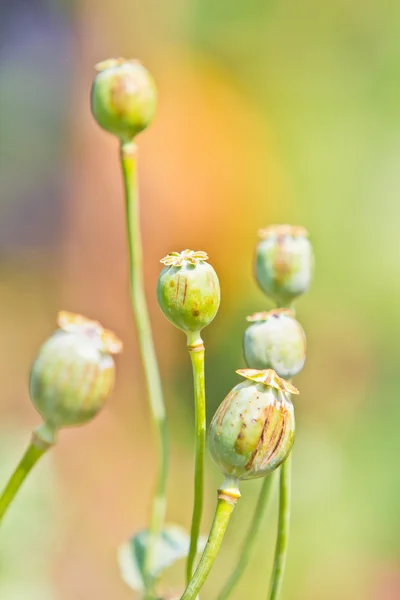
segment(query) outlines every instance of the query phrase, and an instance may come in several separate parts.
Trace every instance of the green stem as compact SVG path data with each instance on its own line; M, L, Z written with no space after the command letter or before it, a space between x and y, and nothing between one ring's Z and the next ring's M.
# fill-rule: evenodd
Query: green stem
M257 537L260 528L269 502L270 494L272 488L273 476L266 476L262 484L252 521L243 544L239 559L232 573L218 597L218 600L226 600L232 592L243 574L249 562Z
M291 452L280 468L280 487L278 527L273 571L268 600L278 600L281 591L283 580L288 547L290 518L291 482Z
M158 450L158 470L152 503L144 565L145 579L149 591L155 583L151 577L157 541L163 526L166 508L166 487L169 457L168 436L165 407L158 365L152 336L150 320L147 307L144 289L141 236L140 228L138 194L137 173L137 156L136 145L132 142L121 142L121 151L120 155L125 191L126 215L130 265L130 289L133 311L135 319L149 402L155 428Z
M211 570L220 547L232 513L240 494L237 480L230 480L227 478L218 493L218 502L211 530L204 550L199 563L193 576L182 596L180 600L192 600L196 599Z
M0 497L0 523L3 518L8 508L16 496L22 484L36 463L51 445L42 440L34 433L31 441L25 453L5 487Z
M195 465L194 488L194 501L192 517L190 545L189 550L186 569L186 584L188 585L193 573L193 567L197 551L198 542L203 506L204 472L204 460L206 437L206 407L205 390L204 367L204 360L205 350L203 342L199 334L188 334L188 347L192 363L194 386L195 410Z

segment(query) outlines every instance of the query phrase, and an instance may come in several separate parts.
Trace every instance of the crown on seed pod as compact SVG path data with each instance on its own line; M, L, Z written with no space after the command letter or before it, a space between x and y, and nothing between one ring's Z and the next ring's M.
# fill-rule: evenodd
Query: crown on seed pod
M304 331L301 325L294 317L294 313L289 309L275 309L270 311L256 313L246 318L251 323L244 333L243 344L244 357L248 367L254 369L274 369L278 375L284 378L291 378L299 373L304 366L306 355L306 339Z
M260 241L256 249L255 270L255 276L262 290L269 296L282 305L290 304L295 298L308 290L311 282L314 258L311 245L308 239L307 229L298 226L284 225L274 225L263 229L259 230Z
M294 409L290 398L291 394L298 394L298 390L289 382L282 379L272 369L262 370L245 369L236 371L246 379L234 387L218 408L211 422L208 440L210 453L214 461L224 474L239 479L251 479L266 476L278 467L287 457L293 445L295 429Z
M98 322L89 320L82 316L63 311L59 313L58 320L59 329L43 344L31 368L29 387L32 402L45 421L46 436L54 436L59 428L83 424L91 420L104 405L114 386L115 374L115 366L112 355L122 351L122 343L112 332L105 329Z
M220 302L220 289L218 277L212 266L207 262L208 256L205 252L186 249L179 253L174 251L159 261L165 265L160 274L157 285L157 299L160 307L165 316L173 325L187 333L192 332L198 333L213 320L218 310Z
M148 126L154 116L156 108L156 89L154 81L151 75L139 61L119 58L102 61L96 65L97 74L92 85L91 98L91 107L93 115L97 122L102 128L118 137L124 141L131 141L134 137Z

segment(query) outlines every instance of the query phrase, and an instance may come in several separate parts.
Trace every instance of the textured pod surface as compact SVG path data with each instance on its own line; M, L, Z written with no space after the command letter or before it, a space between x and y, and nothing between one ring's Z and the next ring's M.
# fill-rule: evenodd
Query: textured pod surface
M256 250L255 273L258 284L265 293L282 305L290 304L293 299L307 291L311 282L314 261L312 248L307 236L307 232L304 228L285 225L267 227L259 232L262 241L258 245Z
M150 74L140 62L134 60L116 59L111 59L95 65L98 72L93 83L91 95L91 108L94 117L101 127L125 141L130 141L140 132L148 126L154 116L156 108L156 89L154 81Z
M265 476L274 470L286 459L293 445L295 430L294 410L290 397L290 393L298 393L295 388L278 377L274 371L238 370L247 380L235 386L218 408L211 422L208 441L211 455L217 465L226 476L233 476L239 479L250 479Z
M178 328L186 332L199 332L213 320L218 310L220 302L220 289L218 277L212 266L206 262L208 258L207 254L201 251L197 252L186 250L180 253L172 253L160 261L166 265L160 274L157 286L157 297L160 308L169 321Z
M86 423L94 417L104 405L113 388L115 377L115 365L111 353L120 352L121 344L113 334L104 330L99 324L68 313L60 313L59 323L61 328L54 333L42 346L32 368L30 376L30 395L33 403L47 424L54 429Z
M244 356L248 367L254 369L273 369L280 377L291 378L300 372L304 365L306 357L306 339L304 331L300 324L294 317L292 311L284 309L277 309L267 312L255 314L247 318L251 323L244 333L243 346Z

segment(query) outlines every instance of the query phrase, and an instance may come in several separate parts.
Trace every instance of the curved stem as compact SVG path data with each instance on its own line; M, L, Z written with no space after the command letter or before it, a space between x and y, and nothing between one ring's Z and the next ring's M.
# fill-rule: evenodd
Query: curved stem
M268 597L269 600L278 600L281 591L283 580L288 547L290 518L291 482L291 452L280 468L280 486L279 509L278 527L274 563L273 571L270 589Z
M36 463L51 445L42 440L34 433L31 441L23 456L5 487L0 497L0 521L2 520L8 508L16 496L22 484Z
M193 576L182 596L180 600L195 600L197 597L211 570L220 547L232 513L240 494L237 481L230 481L226 479L222 487L218 492L218 500L213 522L208 539L199 563Z
M218 597L218 600L226 600L232 592L243 574L249 562L251 554L253 550L268 504L274 476L270 475L265 478L262 484L250 527L245 538L238 561L232 573Z
M188 335L188 348L192 363L194 386L195 410L195 465L194 488L194 501L192 518L190 544L186 568L186 584L188 585L193 573L193 567L197 551L198 542L203 506L204 472L204 460L206 437L206 407L205 390L204 367L204 360L205 350L203 342L199 335L192 336Z
M163 526L166 508L166 487L169 457L168 436L165 407L158 365L152 335L151 327L144 290L142 252L139 213L137 175L137 160L136 145L132 142L121 142L121 149L120 156L124 182L128 241L130 266L130 291L133 311L135 319L150 408L156 435L158 450L158 469L152 503L144 565L145 579L149 590L154 583L151 575L156 545Z

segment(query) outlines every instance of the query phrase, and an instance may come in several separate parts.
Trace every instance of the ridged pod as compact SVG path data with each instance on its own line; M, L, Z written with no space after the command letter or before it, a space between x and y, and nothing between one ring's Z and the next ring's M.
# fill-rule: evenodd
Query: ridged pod
M287 309L275 309L268 312L255 313L246 319L251 323L244 333L243 346L244 356L248 367L252 369L273 369L281 377L289 379L298 374L304 366L306 355L306 339L304 331L300 324L294 317L294 313Z
M156 89L154 81L151 75L139 61L120 58L106 60L96 65L97 73L93 83L91 94L91 107L93 115L99 125L104 129L125 141L131 141L134 137L148 126L154 116L156 108Z
M65 312L61 312L58 319L59 329L43 344L32 367L30 377L30 395L34 405L43 418L48 429L55 431L60 428L83 424L92 419L104 405L114 386L115 374L115 364L111 355L121 351L123 345L113 333L103 329L100 324L80 316Z
M208 441L211 456L224 475L244 480L262 477L272 472L286 459L293 445L295 430L294 411L290 395L298 393L297 389L290 383L282 379L272 370L259 370L245 369L236 372L245 377L245 381L235 386L218 408L211 422Z
M160 261L166 266L161 272L157 283L157 297L160 308L169 321L177 327L187 333L192 332L199 332L213 320L218 310L220 302L220 289L218 277L212 266L207 261L209 256L202 251L185 250L179 253L175 252L170 254Z
M302 227L286 225L275 225L259 231L262 240L258 245L256 250L255 273L257 281L264 292L282 306L288 306L294 299L308 290L311 282L314 261L313 254L307 231Z

